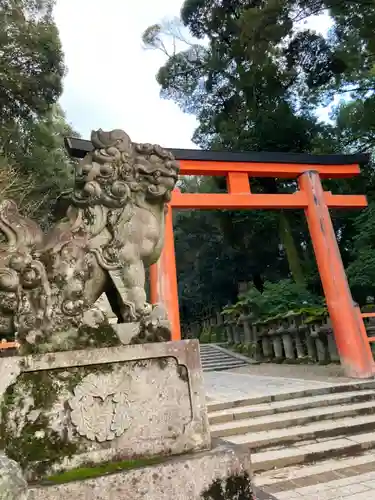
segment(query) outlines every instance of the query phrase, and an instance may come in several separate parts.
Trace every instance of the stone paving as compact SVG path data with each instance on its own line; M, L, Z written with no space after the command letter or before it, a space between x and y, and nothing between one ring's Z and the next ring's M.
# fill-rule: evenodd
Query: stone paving
M209 398L216 401L225 401L279 394L333 386L339 383L334 381L326 382L300 379L296 378L286 378L256 375L228 372L208 372L204 374L206 393Z
M238 373L254 375L299 379L321 381L325 382L327 381L336 383L352 381L354 380L344 376L342 367L337 364L322 365L312 364L300 364L302 365L284 364L261 363L249 365L239 368L229 370L234 373Z
M364 474L345 478L316 485L299 488L292 491L286 491L275 494L278 500L302 500L303 497L306 500L371 500L375 499L375 471Z

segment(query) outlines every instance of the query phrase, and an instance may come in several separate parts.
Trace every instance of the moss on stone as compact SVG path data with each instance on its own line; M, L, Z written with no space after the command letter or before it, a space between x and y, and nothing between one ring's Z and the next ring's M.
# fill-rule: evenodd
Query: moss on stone
M178 375L183 382L188 382L189 378L187 367L184 365L178 365L177 368Z
M150 458L143 458L131 460L125 460L117 462L110 462L98 465L92 464L46 477L41 480L42 484L59 484L98 477L122 471L158 464L166 460L166 457L152 457Z
M110 324L104 324L96 328L85 325L82 325L78 330L78 337L77 337L75 349L83 349L89 347L95 348L114 347L122 345L119 338L117 334L113 328Z
M244 500L254 500L254 496L250 476L246 473L232 475L224 479L217 479L202 493L201 498L204 500L231 500L235 499Z
M78 329L74 327L59 331L54 332L52 336L48 337L42 335L38 336L35 342L31 344L24 339L21 343L19 353L24 356L40 354L52 353L71 350L80 350L90 348L101 348L122 346L121 342L113 326L106 321L97 327L91 327L87 325L81 325Z
M68 458L81 451L82 445L69 439L66 432L57 432L52 429L47 414L57 400L62 391L73 393L74 389L82 380L86 376L92 373L105 373L114 369L114 364L102 364L89 366L55 370L44 370L21 374L13 385L8 388L4 395L0 409L1 414L0 431L0 449L3 449L8 456L19 463L23 469L29 471L33 477L39 477L47 472L52 465L59 464L64 458ZM33 404L27 411L27 415L21 417L22 421L17 420L28 397ZM27 418L30 411L36 411L32 420Z
M35 422L26 424L23 428L20 436L9 436L0 442L8 457L18 462L24 471L29 471L29 465L33 477L40 477L45 474L52 464L58 463L65 457L70 457L76 453L77 449L77 445L67 440L62 439L60 434L48 428L48 419L41 414Z
M34 473L38 475L44 473L48 468L49 464L58 461L63 457L73 455L76 451L76 445L61 437L60 434L50 428L48 419L45 414L52 407L58 396L58 385L51 372L45 371L34 372L22 374L14 385L9 388L4 395L1 407L0 442L0 446L10 458L18 462L25 471L32 461ZM19 413L27 397L32 398L33 403L30 410L35 410L40 412L33 421L28 421L25 416L25 423L19 431L15 432L14 428L20 423L16 421L12 421Z

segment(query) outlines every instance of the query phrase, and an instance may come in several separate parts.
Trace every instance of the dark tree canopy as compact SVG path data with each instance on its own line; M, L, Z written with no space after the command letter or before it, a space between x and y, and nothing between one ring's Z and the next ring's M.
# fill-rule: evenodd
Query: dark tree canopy
M146 30L143 40L146 46L162 50L166 55L166 61L157 74L162 96L177 103L184 112L194 114L199 122L192 139L200 148L211 149L322 153L372 151L375 145L374 122L375 111L374 91L375 3L371 0L184 0L180 20L155 25ZM192 211L176 215L176 242L181 302L186 317L233 300L239 281L250 281L262 292L263 282L293 278L298 284L320 294L320 282L303 214L299 212L217 211L209 213ZM374 290L372 276L366 281L363 276L366 272L357 273L353 270L364 262L375 261L375 248L359 234L365 234L372 222L372 212L370 208L360 215L356 211L333 213L335 227L345 266L349 264L349 274L355 294L362 301ZM375 185L372 165L367 165L359 179L325 182L326 188L338 192L366 192L372 200ZM294 183L269 179L251 179L252 190L260 192L291 192L296 188ZM222 190L226 188L224 179L206 179L200 183L191 182L190 188L203 191ZM319 33L308 27L312 17L324 13L330 20L330 29L325 33ZM320 107L332 103L333 96L342 100L333 109L330 123L320 121L317 112Z

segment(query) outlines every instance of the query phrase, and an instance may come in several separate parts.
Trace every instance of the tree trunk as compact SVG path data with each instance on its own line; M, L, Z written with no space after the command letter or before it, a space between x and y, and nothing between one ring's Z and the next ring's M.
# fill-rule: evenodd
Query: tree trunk
M291 226L286 214L282 211L280 212L279 229L280 239L283 246L285 250L290 270L293 278L296 283L301 285L305 285L305 279L302 265L300 257L295 242L292 232Z

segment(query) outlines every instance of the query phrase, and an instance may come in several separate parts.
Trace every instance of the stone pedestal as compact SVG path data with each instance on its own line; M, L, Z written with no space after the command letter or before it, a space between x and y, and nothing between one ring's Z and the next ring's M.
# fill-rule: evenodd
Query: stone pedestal
M297 354L297 358L300 359L301 359L305 358L306 354L304 346L302 341L301 336L299 332L296 332L295 335L295 342Z
M293 343L292 336L288 333L286 333L282 335L283 344L285 353L285 356L287 360L294 360L295 358L294 348Z
M327 363L328 361L328 353L327 348L324 341L319 337L318 336L315 340L317 354L318 362L321 363Z
M0 360L0 398L4 399L0 431L0 448L4 449L7 456L20 464L28 480L35 479L57 472L76 468L88 463L98 464L141 457L168 456L208 449L210 441L198 341L181 341L62 352L24 357L5 358Z
M23 476L22 470L18 464L4 455L0 454L0 500L27 500L27 483Z
M272 359L273 357L273 352L271 340L265 335L264 334L261 338L261 340L263 355L266 359Z
M246 344L249 344L254 341L250 325L249 324L247 319L244 319L243 322L244 336L244 340Z
M338 362L340 361L340 357L337 348L333 332L329 332L327 336L328 345L328 349L330 360L334 362Z
M227 339L227 341L229 344L233 344L234 342L233 332L232 329L232 325L227 323L225 327Z
M239 329L237 325L235 324L233 324L232 327L232 333L235 344L237 344L241 343L241 338Z
M238 447L220 446L210 451L171 459L154 465L78 481L62 484L31 488L28 500L117 500L121 499L142 500L200 500L204 498L218 500L239 498L243 500L253 500L252 490L250 478L250 460L249 451ZM62 476L58 479L63 482Z
M282 341L280 336L276 335L275 335L271 337L272 340L275 357L275 358L279 360L283 359L283 346Z
M311 335L310 331L308 330L305 335L306 335L306 342L308 357L309 359L313 360L317 359L317 352L316 347L315 340Z

